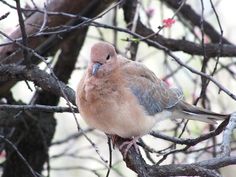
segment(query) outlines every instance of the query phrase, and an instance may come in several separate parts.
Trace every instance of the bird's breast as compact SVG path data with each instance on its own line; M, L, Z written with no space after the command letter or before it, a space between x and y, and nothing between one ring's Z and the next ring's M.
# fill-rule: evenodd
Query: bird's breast
M91 126L109 134L115 134L125 138L129 137L138 136L148 133L155 124L156 120L152 117L147 115L143 107L141 106L136 98L128 88L124 87L120 83L119 87L111 87L105 83L103 88L95 83L93 81L93 85L87 85L84 91L87 98L79 101L80 112L85 121Z

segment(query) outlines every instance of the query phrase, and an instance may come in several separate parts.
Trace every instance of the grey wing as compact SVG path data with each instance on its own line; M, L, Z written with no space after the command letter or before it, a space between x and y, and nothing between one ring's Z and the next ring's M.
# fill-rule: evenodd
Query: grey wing
M169 88L166 83L159 79L147 68L141 65L137 65L134 70L134 67L132 67L133 71L129 70L127 76L128 80L127 84L128 86L136 97L141 105L144 107L149 115L155 115L155 114L164 110L172 107L178 103L183 97L183 94L181 90L176 88Z

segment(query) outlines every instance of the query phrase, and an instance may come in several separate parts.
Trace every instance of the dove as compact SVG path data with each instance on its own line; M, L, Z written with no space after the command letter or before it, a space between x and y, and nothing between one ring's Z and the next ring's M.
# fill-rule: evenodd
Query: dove
M76 92L76 103L82 117L88 125L106 133L106 134L117 135L123 138L132 138L131 142L126 142L120 147L127 146L127 151L136 141L140 137L149 133L159 120L168 119L186 119L195 120L212 124L216 123L216 121L225 119L230 115L215 113L188 103L183 100L183 94L181 90L177 88L170 88L165 82L158 78L154 73L141 63L134 61L132 61L122 56L117 54L115 48L110 43L104 42L98 42L91 47L90 60L85 73L79 83Z

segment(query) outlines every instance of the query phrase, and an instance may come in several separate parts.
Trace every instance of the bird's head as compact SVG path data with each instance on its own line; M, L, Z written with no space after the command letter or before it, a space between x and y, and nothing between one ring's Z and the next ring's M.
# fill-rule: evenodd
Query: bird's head
M101 42L94 44L91 49L90 58L89 70L90 74L96 77L104 76L105 75L109 74L115 69L117 60L117 54L114 47L110 44L105 42Z

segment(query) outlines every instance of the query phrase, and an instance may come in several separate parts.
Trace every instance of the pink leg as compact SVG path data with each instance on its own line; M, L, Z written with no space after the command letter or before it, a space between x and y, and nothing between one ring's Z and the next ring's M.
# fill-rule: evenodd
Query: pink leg
M124 157L126 158L128 151L133 145L137 153L139 153L138 146L136 143L137 141L140 137L135 137L130 141L126 141L122 143L119 147L119 149L123 149L125 145L126 147L124 153Z

